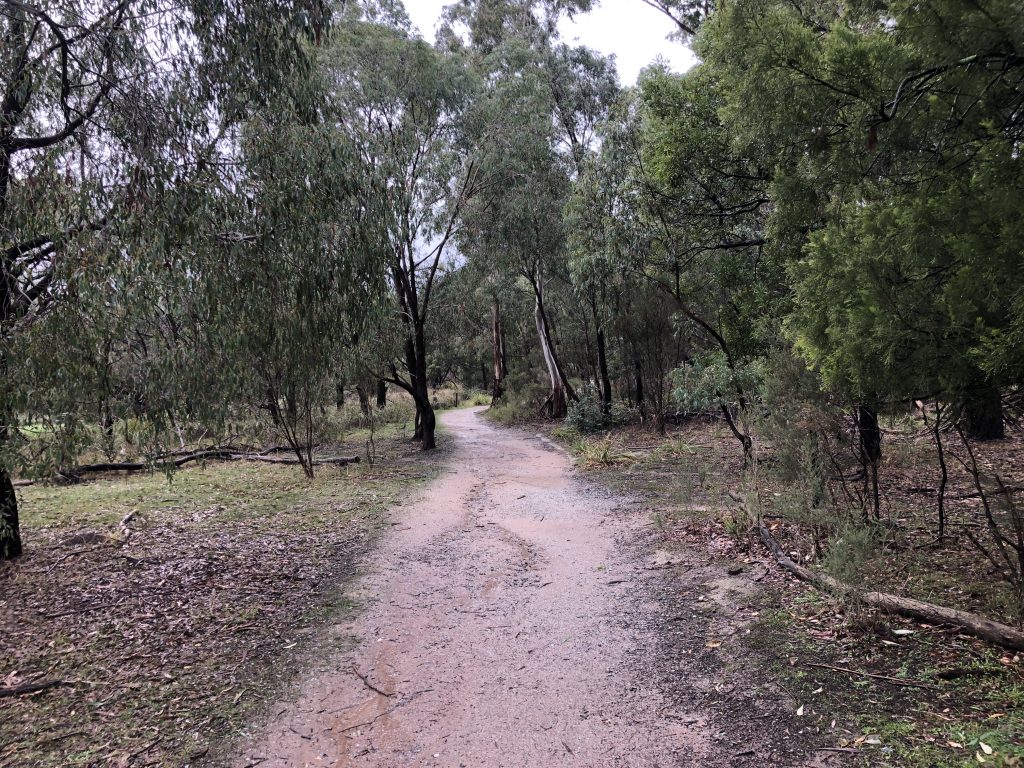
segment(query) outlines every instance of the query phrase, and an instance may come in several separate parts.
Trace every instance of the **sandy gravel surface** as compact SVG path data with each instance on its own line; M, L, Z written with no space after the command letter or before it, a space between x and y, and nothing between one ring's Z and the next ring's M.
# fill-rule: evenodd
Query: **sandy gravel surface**
M697 763L708 750L699 720L674 716L656 690L640 682L637 662L652 643L643 613L658 609L640 596L634 565L621 545L644 522L607 494L572 481L566 456L541 440L490 426L471 410L447 412L441 420L457 441L451 468L421 499L399 510L392 529L367 564L357 591L366 604L352 624L335 628L337 637L354 636L354 647L324 659L293 700L276 706L266 731L238 756L238 766L536 766L664 766Z

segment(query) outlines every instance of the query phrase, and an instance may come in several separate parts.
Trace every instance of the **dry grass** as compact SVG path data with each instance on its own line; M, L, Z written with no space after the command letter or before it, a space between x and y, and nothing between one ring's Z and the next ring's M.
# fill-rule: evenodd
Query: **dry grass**
M860 509L850 505L831 507L832 522L824 529L823 558L816 557L812 524L823 516L801 507L803 495L774 476L771 445L759 442L760 465L756 473L744 472L741 451L722 424L710 419L671 426L666 437L631 426L594 439L561 434L590 476L645 501L658 527L659 547L704 552L716 561L764 561L770 574L761 582L760 617L746 641L766 677L778 682L805 707L808 728L827 734L834 720L846 731L877 737L881 746L835 742L854 766L1024 766L1024 656L993 647L945 627L927 626L836 602L776 572L729 493L759 500L787 551L819 568L835 566L837 558L852 582L974 611L1013 623L1012 593L965 536L964 529L982 530L981 510L970 475L950 458L949 538L935 545L935 498L939 468L928 435L913 423L894 424L886 433L880 481L884 499L881 521L859 549L841 541L843 521L859 519ZM1010 486L1024 485L1024 436L1015 433L1010 439L976 446L978 462L988 475L1000 474ZM627 461L608 463L588 460L596 452L629 457ZM814 666L823 663L853 672L839 672ZM908 681L910 686L888 683L885 678Z

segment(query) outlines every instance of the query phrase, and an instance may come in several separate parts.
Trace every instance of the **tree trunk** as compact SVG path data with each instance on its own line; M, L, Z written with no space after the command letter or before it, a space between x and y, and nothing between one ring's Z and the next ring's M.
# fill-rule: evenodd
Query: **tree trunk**
M282 423L280 410L277 396L273 388L268 386L266 391L267 407L271 416L272 422L275 426L280 427Z
M368 418L370 415L370 406L369 395L365 387L360 383L356 388L356 389L361 411L364 417Z
M542 352L551 382L551 393L546 404L549 417L557 419L564 418L567 414L567 403L569 399L576 401L577 398L562 369L554 345L548 320L544 306L544 292L541 274L535 274L531 280L535 295L535 319Z
M436 418L430 398L427 376L427 356L424 323L417 321L415 329L414 350L415 365L413 379L415 392L414 396L420 416L419 423L419 432L423 450L433 450L436 446L435 430L436 426Z
M1002 408L1001 393L997 387L985 386L977 390L964 404L963 408L964 430L969 438L977 440L989 440L1000 439L1005 436Z
M879 462L881 455L881 431L879 426L877 413L873 405L857 405L856 414L859 442L859 450L862 463L866 464Z
M939 487L937 493L937 509L938 513L937 542L943 542L945 538L946 523L945 504L945 495L948 482L948 472L941 432L942 407L937 401L936 405L935 418L932 432L936 447L937 455L940 467L940 474ZM927 411L922 409L927 426Z
M878 479L878 465L881 458L881 432L878 421L878 416L874 405L860 404L856 410L856 420L858 432L860 460L865 473L865 482L870 485L870 493L875 520L880 519L880 499Z
M421 437L423 450L432 450L436 448L436 417L432 406L427 399L426 404L421 413Z
M603 328L599 326L597 332L597 346L603 414L607 415L610 413L612 401L612 390L608 368L607 359L605 334Z
M100 414L102 438L105 453L108 459L114 458L115 450L115 420L108 396L104 396L100 408Z
M290 386L286 388L285 397L286 416L289 421L294 424L298 418L298 405L296 395L293 387Z
M641 417L645 417L645 402L643 376L642 366L639 358L635 358L634 363L635 389L635 403L640 412Z
M22 554L23 550L20 533L17 496L9 472L5 466L0 465L0 561L16 558Z
M7 466L0 460L0 561L19 557L23 551L20 533L17 496ZM9 264L0 264L0 323L9 319L13 304L13 296L10 278ZM0 453L9 439L13 421L13 411L6 399L0 402ZM2 213L6 194L7 166L3 164L7 158L0 153L0 213ZM7 379L8 370L8 358L4 351L0 348L0 379ZM0 331L6 332L6 328L0 327Z
M535 319L541 348L550 379L551 393L546 404L548 418L561 419L567 415L567 402L566 393L560 373L550 345L548 334L546 332L545 321L538 296L535 308Z
M492 405L502 398L504 394L505 363L504 342L500 313L499 300L495 296L492 300L492 338L493 372Z
M377 408L382 409L386 407L387 403L387 383L382 379L378 379L376 393Z
M501 360L502 382L507 377L509 369L509 365L507 357L507 339L504 326L499 319L500 329L500 352ZM528 369L533 366L527 358L527 367Z

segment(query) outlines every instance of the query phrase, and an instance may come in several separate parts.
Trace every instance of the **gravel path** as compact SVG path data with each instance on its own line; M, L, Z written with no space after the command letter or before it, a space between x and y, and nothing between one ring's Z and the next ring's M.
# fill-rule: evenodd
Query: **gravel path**
M568 458L540 439L492 427L470 409L446 413L441 420L457 441L449 472L420 499L398 511L393 527L367 563L357 591L366 604L352 624L335 628L338 641L355 637L348 650L336 650L301 687L296 698L275 708L265 733L239 756L238 766L509 766L666 766L700 762L709 747L694 719L671 718L659 693L638 681L636 661L650 644L655 603L646 602L621 542L636 533L637 515L622 514L616 499L570 480Z

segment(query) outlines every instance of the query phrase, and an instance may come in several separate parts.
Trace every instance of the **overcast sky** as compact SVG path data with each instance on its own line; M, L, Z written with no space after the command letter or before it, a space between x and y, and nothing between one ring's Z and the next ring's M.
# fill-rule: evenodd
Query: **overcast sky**
M562 21L561 30L566 42L586 45L603 53L616 55L621 82L625 85L635 84L639 71L660 56L676 71L684 71L695 63L694 54L680 43L665 38L675 29L673 23L665 16L638 0L600 0L600 4L592 13L579 17L573 22ZM405 5L414 23L428 40L434 40L435 27L443 8L451 0L405 0Z

